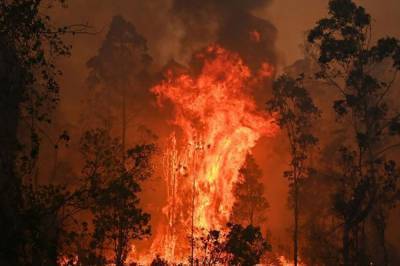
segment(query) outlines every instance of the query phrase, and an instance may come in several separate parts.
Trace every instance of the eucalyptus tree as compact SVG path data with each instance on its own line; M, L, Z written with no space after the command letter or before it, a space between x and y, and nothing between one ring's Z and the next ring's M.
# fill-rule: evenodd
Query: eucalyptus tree
M395 204L398 193L398 170L395 161L389 157L391 152L400 145L397 137L400 132L400 114L397 110L398 106L389 99L397 92L395 84L396 75L400 67L400 43L398 39L387 37L375 41L372 32L372 19L363 7L359 6L350 0L330 0L329 5L329 11L328 16L318 21L314 28L308 33L308 40L317 51L320 70L316 74L316 78L328 84L327 88L336 90L338 97L333 103L333 107L337 115L338 120L351 132L347 141L340 147L338 164L341 175L338 182L337 192L334 196L333 207L338 217L342 222L342 252L344 265L353 265L357 263L367 263L361 261L365 254L365 248L366 239L363 225L371 215L378 215L377 223L382 240L381 245L385 254L383 261L377 264L388 265L388 259L385 246L384 235L387 214L385 210ZM361 241L357 240L361 234Z
M289 198L293 212L294 227L293 232L294 260L294 264L298 265L299 220L299 201L302 182L309 174L311 169L308 164L309 154L312 148L316 145L318 140L313 133L313 123L318 117L320 113L319 109L315 106L312 99L304 85L304 76L302 75L295 79L287 75L282 75L274 82L272 99L267 104L267 108L270 113L276 116L278 125L286 132L289 145L290 161L289 165L290 169L284 172L284 177L288 179L290 188Z
M45 123L51 123L51 113L59 101L59 85L56 79L62 74L55 64L55 60L60 57L69 55L71 47L63 42L63 36L68 33L74 34L86 31L86 25L55 26L51 18L49 10L56 4L66 5L66 0L17 0L13 1L5 0L0 2L0 119L2 126L0 133L0 227L5 229L0 240L0 264L9 265L20 265L27 254L26 249L32 249L36 243L26 238L27 222L24 209L27 205L31 207L33 203L25 201L33 198L23 193L30 193L29 187L35 177L34 171L39 152L41 138L39 127ZM32 265L33 262L28 260L27 264ZM42 227L36 223L37 229ZM30 254L31 260L35 254ZM23 185L28 187L26 192Z
M100 124L94 125L110 129L116 126L113 122L116 117L119 124L122 146L126 147L126 137L128 125L131 116L128 112L128 108L135 105L134 101L143 96L140 91L143 84L148 85L148 72L152 59L149 53L146 39L142 35L138 33L134 25L120 16L114 16L111 23L106 37L96 55L88 60L87 65L90 71L87 80L90 89L89 100L89 114L88 121L100 120ZM122 156L126 156L123 152Z
M83 180L88 209L92 218L90 223L94 229L91 233L91 243L92 251L99 257L103 256L105 250L111 250L113 255L113 263L117 266L124 266L132 240L142 239L150 234L150 215L144 212L140 207L140 199L138 194L141 190L140 182L150 177L152 173L151 156L154 151L154 145L139 145L127 150L124 160L120 155L123 151L122 141L118 138L112 138L107 130L101 129L86 131L81 140L81 152L85 160L83 171Z
M262 173L253 156L248 153L245 163L239 171L241 179L235 186L233 191L236 199L232 209L232 215L231 220L242 225L256 225L260 226L261 222L265 221L266 217L265 213L269 206L264 194L264 185L261 183Z

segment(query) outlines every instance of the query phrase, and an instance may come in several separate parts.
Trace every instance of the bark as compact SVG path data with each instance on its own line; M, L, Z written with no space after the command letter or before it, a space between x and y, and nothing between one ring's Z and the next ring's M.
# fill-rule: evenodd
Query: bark
M381 245L383 254L382 253L383 259L383 266L388 266L389 264L389 258L387 249L386 244L386 240L385 236L386 230L386 219L385 215L382 210L379 210L374 219L376 230L377 230L380 244Z
M21 181L16 173L15 168L18 149L18 141L17 137L18 123L18 119L20 114L19 107L22 100L23 92L22 71L18 65L18 60L12 53L13 51L1 37L0 38L0 114L1 127L0 134L0 228L4 228L0 241L0 265L17 265L21 246L21 242L19 211Z
M298 192L298 183L296 179L294 185L295 186L294 197L294 240L294 265L297 266L298 264L298 221L299 217L298 200L299 197Z
M342 240L343 250L342 252L343 256L343 265L346 266L350 266L350 238L349 233L350 235L350 229L349 229L347 224L346 223L344 224Z
M127 124L126 113L126 89L124 85L122 85L122 154L123 164L125 164L125 160L126 140L126 128Z

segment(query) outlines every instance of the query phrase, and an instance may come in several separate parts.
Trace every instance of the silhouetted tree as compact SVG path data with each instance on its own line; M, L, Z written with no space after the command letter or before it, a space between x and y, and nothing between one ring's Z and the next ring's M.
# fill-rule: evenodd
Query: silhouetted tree
M0 240L0 264L9 265L20 265L25 244L33 243L23 235L24 227L24 221L21 217L21 208L27 205L24 201L32 198L22 196L22 182L31 182L34 176L35 163L39 153L40 135L37 130L41 123L50 123L50 114L58 102L58 95L59 87L56 78L61 74L54 64L54 60L59 57L69 55L70 46L66 45L62 38L64 34L80 32L85 28L82 24L63 27L54 26L47 10L57 3L65 4L65 0L53 1L31 0L0 1L0 82L1 86L0 99L0 121L2 121L2 130L0 130L0 143L1 147L0 156L0 228L6 228Z
M332 210L331 201L331 196L335 191L336 182L334 177L335 173L331 171L327 166L326 168L320 158L318 167L302 184L300 199L302 214L301 234L300 239L302 246L299 250L302 261L305 265L322 265L331 266L340 265L341 258L340 247L340 237L336 232L339 225ZM331 164L331 158L326 164Z
M255 265L259 263L262 256L266 251L271 250L271 246L264 237L263 237L259 227L251 225L244 227L238 224L228 224L229 231L227 234L225 245L225 252L229 253L229 258L228 265L241 265L246 266Z
M127 124L129 120L129 114L127 114L127 108L128 104L134 105L132 99L138 97L138 89L146 82L147 70L152 60L148 52L147 42L143 36L138 33L133 25L120 16L114 16L110 28L104 41L96 56L90 59L87 63L90 72L88 78L88 83L94 98L90 99L95 116L99 117L98 109L102 109L107 116L100 118L104 124L99 126L108 128L112 127L112 114L116 109L121 115L121 138L123 150L125 153ZM93 120L93 117L88 118Z
M387 159L388 152L399 145L392 136L400 134L400 114L389 104L388 97L392 95L394 82L397 72L400 68L400 49L399 40L389 37L380 39L373 45L370 16L363 7L356 5L352 0L330 0L329 5L329 16L318 21L316 26L309 32L308 39L318 50L318 62L321 70L315 76L337 90L339 97L334 103L334 109L338 117L347 122L352 132L352 137L340 150L340 157L339 161L341 177L339 181L337 192L334 196L334 208L338 217L342 220L343 237L342 241L343 265L364 264L370 261L365 256L366 237L363 224L374 211L384 220L382 210L388 206L383 199L392 198L389 202L393 204L394 197L388 195L397 193L398 175L390 172L397 172L395 162ZM392 66L382 73L375 73L380 66L389 62ZM388 265L386 254L384 261L377 263L383 265ZM384 241L381 245L385 254L386 252ZM384 230L381 226L381 235L384 240ZM378 225L383 226L384 222L380 221ZM361 232L361 242L359 237Z
M253 156L248 153L245 163L239 171L239 173L241 180L234 186L235 203L232 210L232 216L231 218L235 223L239 223L243 225L260 225L261 222L265 221L265 211L269 206L264 194L264 187L260 180L262 176L262 173Z
M125 265L125 261L131 244L133 240L142 238L150 234L150 227L149 225L150 215L143 212L139 206L139 199L137 195L140 191L140 187L139 182L148 178L152 173L152 168L150 162L150 157L154 150L154 145L143 145L135 147L126 151L125 160L121 156L123 147L120 139L110 137L106 130L98 129L86 132L82 138L81 145L81 151L85 159L85 165L83 169L84 177L84 181L87 186L89 205L93 218L92 222L94 227L92 246L99 251L100 256L104 249L111 249L114 257L113 263L117 266L121 266Z
M276 80L273 87L273 98L267 104L267 108L271 113L276 115L278 125L286 131L289 143L291 160L290 165L290 169L283 174L289 180L290 190L290 199L293 208L294 228L293 238L294 246L294 264L297 265L298 261L298 242L299 220L299 196L301 183L309 174L310 169L307 165L307 161L309 154L311 148L316 145L317 139L312 133L312 122L319 116L319 112L308 92L303 85L304 75L294 79L284 74Z
M150 265L153 266L168 266L168 264L167 260L164 259L159 256L161 255L156 255L156 258L154 258Z
M21 226L23 241L23 248L19 255L19 260L22 265L57 265L68 260L75 261L77 252L72 248L77 242L77 234L76 227L71 225L78 223L77 216L86 208L82 203L82 195L85 191L85 187L76 186L73 188L66 185L55 184L41 185L29 183L21 186L22 202L20 212ZM59 138L68 141L69 137L64 134ZM66 176L72 178L76 176Z
M262 234L259 227L256 227L250 224L245 227L239 224L228 223L226 228L223 228L221 231L217 230L211 230L199 237L194 239L198 248L193 261L193 265L254 265L260 262L261 258L266 252L271 250L271 246ZM189 256L189 262L192 263L192 258Z

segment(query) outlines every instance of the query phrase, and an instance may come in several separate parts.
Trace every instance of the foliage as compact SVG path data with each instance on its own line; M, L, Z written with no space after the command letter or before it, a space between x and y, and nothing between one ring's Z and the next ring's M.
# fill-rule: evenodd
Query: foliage
M276 114L278 123L280 127L285 129L288 136L292 158L291 165L293 170L285 172L285 176L293 183L294 179L297 178L302 179L306 171L303 164L307 158L307 151L317 143L317 139L312 133L312 123L319 115L319 110L314 104L309 94L303 85L304 76L300 76L296 79L283 75L276 80L273 89L273 97L267 104L267 108L272 114ZM294 169L295 167L299 172L295 176Z
M305 164L308 157L307 154L311 148L317 144L317 139L312 133L312 123L319 117L319 110L314 104L312 99L303 85L304 75L294 79L284 74L275 81L273 89L273 98L267 104L267 108L269 112L276 115L277 122L281 128L286 130L289 142L291 158L291 170L285 172L284 175L289 181L292 188L300 180L305 179L309 169Z
M8 55L1 53L0 57L5 59L2 63L3 71L8 71L2 74L4 89L2 96L7 96L8 104L1 99L4 108L12 109L18 101L19 105L15 118L22 122L23 127L29 129L29 150L25 157L36 159L39 152L39 146L40 138L36 123L51 123L51 113L59 103L59 85L57 79L62 73L55 65L55 61L58 57L69 56L71 47L63 41L64 34L70 34L83 33L87 26L78 24L58 27L54 26L50 16L45 13L57 3L65 6L66 0L20 0L16 1L0 1L0 45L3 51L8 51ZM32 170L32 165L27 171Z
M253 225L249 225L246 227L236 224L228 224L229 231L226 242L225 247L226 252L231 255L229 262L230 265L255 265L260 262L261 257L267 250L271 250L271 246L263 237L259 227L254 227Z
M336 230L339 225L332 215L333 211L331 205L331 195L336 191L335 182L335 174L328 168L331 163L331 159L326 162L329 166L325 168L320 165L318 169L311 174L303 183L300 198L302 213L302 220L301 229L302 233L300 240L302 244L300 256L304 265L339 265L341 257L340 250L340 237L337 233Z
M148 179L154 172L150 161L155 150L154 145L139 145L131 149L125 149L126 98L138 98L137 86L148 86L147 72L151 62L146 41L136 30L134 26L119 16L113 18L110 29L98 53L86 63L90 73L87 81L94 96L91 103L94 111L102 108L103 124L109 129L112 118L109 114L111 103L116 110L122 107L123 139L111 138L109 130L96 129L85 132L81 141L81 150L84 160L81 183L74 187L38 184L39 173L37 162L44 133L40 126L52 123L52 112L59 102L59 85L57 80L62 74L55 64L57 58L70 55L71 47L64 42L64 35L82 33L87 25L55 26L48 12L56 3L66 6L66 0L2 0L0 5L0 119L2 126L0 133L0 227L5 229L0 240L0 265L104 265L112 263L118 266L124 266L132 241L150 236L150 215L144 212L140 206L141 181ZM319 20L308 36L309 48L317 51L319 70L314 77L329 86L321 89L335 89L338 95L332 105L340 125L348 130L335 147L338 155L336 159L329 148L329 167L315 174L309 166L310 153L317 144L313 126L320 113L305 85L305 74L295 78L285 74L277 78L273 86L272 97L267 106L268 111L275 116L278 124L287 134L291 156L288 171L283 172L290 185L290 203L294 213L294 257L297 265L299 231L304 232L303 261L311 265L389 265L394 263L386 245L388 218L400 199L400 173L394 150L399 147L400 119L396 98L395 81L400 65L400 40L390 37L374 40L372 33L372 18L362 7L349 0L330 0L328 17ZM260 180L261 172L251 155L239 172L243 179L235 188L236 201L233 210L232 219L236 224L229 224L225 234L214 229L198 239L196 262L203 265L256 265L271 247L256 225L264 221L263 212L268 206ZM69 141L69 135L65 132L53 143L54 149ZM168 265L167 261L158 255L150 265ZM303 227L299 226L299 214L306 207L309 215L302 217Z
M294 220L294 230L293 234L294 248L294 262L297 266L298 246L299 200L299 195L301 187L301 183L308 177L311 170L307 165L307 161L311 148L317 144L317 138L313 135L312 128L313 122L319 117L320 111L314 104L312 99L303 84L304 80L304 75L300 75L297 80L287 75L283 75L275 81L273 88L273 97L267 104L268 111L276 116L277 122L280 127L286 131L289 145L291 159L290 166L290 170L284 172L284 176L289 180L290 192L290 201L292 204Z
M158 255L156 255L156 258L154 258L150 265L153 266L168 266L168 262L164 259L162 258Z
M382 202L382 198L391 197L390 204L394 204L395 197L389 196L398 194L398 174L392 175L388 174L387 170L397 172L396 162L387 158L388 151L398 146L394 138L398 133L400 114L389 103L388 97L393 93L393 86L397 72L400 68L400 41L390 37L380 39L372 45L371 17L363 7L357 5L350 0L330 0L329 5L329 14L327 18L321 19L308 35L308 39L318 51L318 59L320 70L315 76L319 79L325 81L331 88L335 88L340 96L333 104L334 109L339 119L348 121L353 131L353 137L351 143L345 143L340 150L339 162L341 177L338 181L338 189L333 198L333 206L338 216L343 222L343 263L347 265L354 264L361 256L365 256L365 241L358 245L357 241L361 224L365 222L374 210L386 208L387 204ZM391 66L380 72L376 72L384 65ZM385 243L381 244L385 251Z
M260 180L262 173L253 156L248 154L246 158L246 162L239 171L239 175L243 179L237 183L234 188L234 194L236 199L232 211L232 220L243 225L248 224L257 225L261 222L265 221L265 213L264 213L269 206L264 194L264 188Z
M207 265L254 265L260 262L261 258L266 252L271 250L271 247L267 240L263 237L259 227L256 227L250 224L245 227L239 224L228 223L226 228L222 231L216 230L211 230L207 232L202 236L195 239L197 244L198 250L196 257L194 259L194 264ZM188 261L192 261L190 257Z
M145 145L137 146L127 151L125 161L121 157L122 147L119 139L114 139L109 136L106 130L99 129L86 132L82 138L81 151L85 160L85 165L83 169L84 181L86 183L88 194L88 205L93 215L93 224L94 228L92 246L101 254L103 249L111 249L114 255L114 263L119 266L124 264L131 244L133 240L142 238L150 234L150 227L149 225L150 215L142 211L139 206L139 199L137 195L140 191L140 187L139 182L148 178L152 173L152 168L150 162L151 155L154 151L154 145Z
M87 63L87 65L91 71L88 79L89 85L95 86L100 83L110 86L118 86L125 82L129 81L132 75L138 75L150 64L152 60L148 53L147 41L138 33L133 25L120 16L114 16L107 35L100 49L97 56L90 59Z
M70 46L63 42L64 35L68 33L74 34L82 32L86 25L55 26L47 12L57 3L65 6L65 0L18 0L12 1L0 1L0 82L1 86L0 101L0 120L3 128L0 132L0 144L2 148L0 154L0 188L2 192L0 202L0 228L8 228L0 240L0 264L17 265L21 263L34 264L43 264L45 259L44 251L39 254L28 254L27 250L39 250L34 245L42 244L47 246L52 236L47 236L42 232L49 222L49 215L56 215L57 212L44 202L57 202L60 194L50 187L39 187L31 183L33 178L41 140L39 129L41 123L51 123L51 114L59 100L59 87L57 79L61 74L60 70L55 66L55 60L60 57L69 55ZM33 213L32 208L36 209L40 205L46 211ZM31 224L26 222L29 218L28 214L33 215ZM53 241L51 245L57 245Z
M62 245L62 239L68 236L64 234L63 225L69 217L64 214L63 209L72 203L73 196L63 187L50 185L41 187L34 189L32 185L22 187L23 199L24 205L22 206L21 217L23 232L24 245L23 252L20 257L22 265L48 265L53 264L57 261Z
M201 255L197 255L196 262L202 265L220 265L226 263L228 260L228 255L225 250L224 235L220 231L216 230L210 230L205 236L201 236L199 240L200 242L200 249Z
M65 0L55 1L47 1L47 5L40 0L21 0L17 1L2 1L0 4L0 33L2 45L6 46L14 52L16 62L7 62L17 64L22 69L21 76L19 78L22 84L16 83L23 87L23 95L22 101L29 101L25 107L28 114L30 114L40 121L45 121L50 122L48 108L54 108L58 100L58 93L59 87L56 79L61 73L56 67L53 62L56 57L69 55L70 51L70 46L65 44L62 38L65 33L71 33L79 28L64 27L54 27L50 17L43 14L40 10L45 4L47 9L57 2L65 5ZM6 89L12 89L11 86Z
M119 117L119 112L122 111L123 115L121 123L125 124L129 121L126 113L127 102L131 105L138 104L135 100L142 96L139 90L143 84L147 85L148 69L152 61L152 59L148 52L147 42L145 38L137 32L136 27L121 16L114 16L111 23L109 30L96 56L90 58L86 64L89 70L89 74L87 78L87 82L89 89L89 97L87 101L88 106L87 115L85 112L84 117L89 123L93 123L93 119L100 121L100 126L110 128L116 125L111 124L115 117ZM102 112L97 112L100 108Z

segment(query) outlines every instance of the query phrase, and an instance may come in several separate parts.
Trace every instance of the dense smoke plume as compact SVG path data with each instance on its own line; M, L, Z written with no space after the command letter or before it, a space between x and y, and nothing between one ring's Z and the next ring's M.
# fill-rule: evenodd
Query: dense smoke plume
M276 62L275 42L277 31L273 24L266 20L256 17L252 13L255 9L262 8L269 4L271 0L231 1L217 1L209 0L200 2L192 0L187 1L183 0L174 0L171 9L172 14L181 22L184 29L184 33L181 46L184 51L206 45L211 42L216 42L228 49L239 53L250 67L254 70L258 69L264 61L272 64Z

